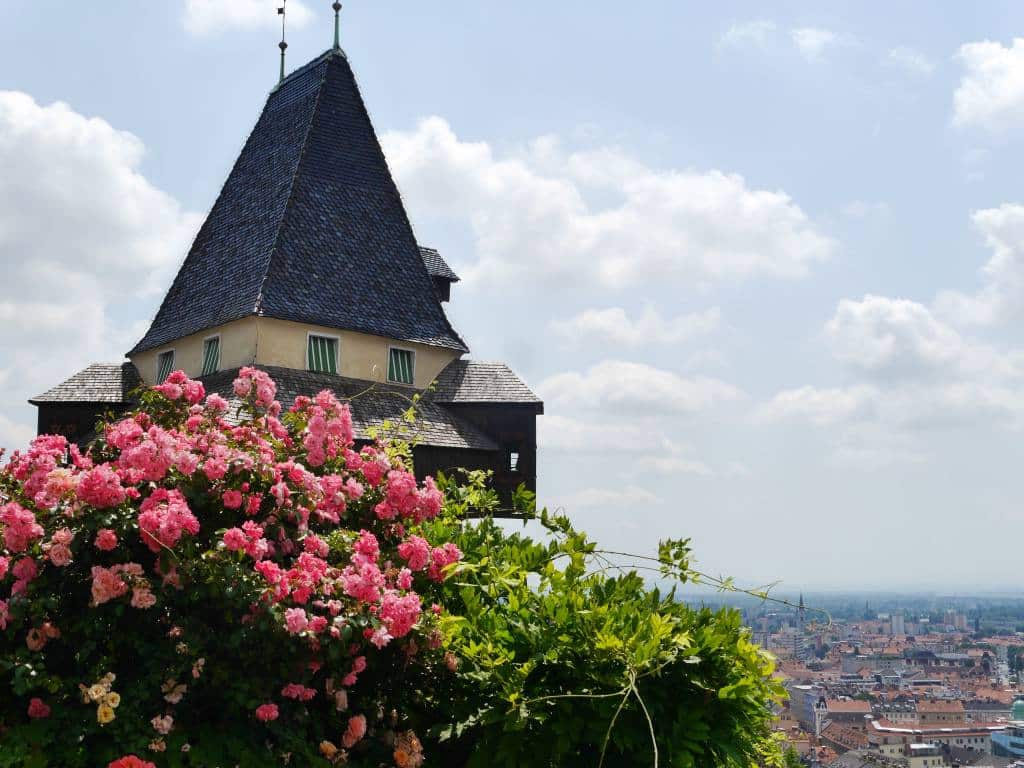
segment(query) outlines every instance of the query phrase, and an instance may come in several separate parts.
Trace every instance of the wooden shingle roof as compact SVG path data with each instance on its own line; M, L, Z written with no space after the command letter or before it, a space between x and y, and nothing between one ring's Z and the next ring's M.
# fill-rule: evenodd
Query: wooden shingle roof
M492 451L500 447L491 437L448 407L464 403L500 403L534 405L540 414L544 405L505 364L458 360L449 365L437 380L445 384L420 399L414 430L421 444L451 448ZM269 373L277 385L277 397L285 408L290 407L298 395L311 396L326 388L350 403L357 437L367 439L369 428L388 420L398 421L420 391L416 388L273 366L257 366ZM127 362L122 364L92 364L47 392L30 399L31 404L131 404L130 393L143 382L134 365ZM238 373L237 367L200 378L209 394L215 392L232 402L237 402L231 386Z
M357 439L368 439L368 428L381 425L386 419L397 423L412 403L411 398L420 390L391 384L384 384L332 375L271 366L258 366L272 377L277 386L277 398L285 409L289 408L299 395L312 396L325 389L332 391L341 399L349 400ZM417 418L413 431L421 444L450 448L493 451L498 449L498 445L477 427L448 410L441 404L430 402L424 399L417 406ZM208 393L217 392L230 402L238 402L231 385L238 374L238 368L200 378Z
M142 383L141 378L133 364L127 362L120 364L92 364L46 392L29 399L30 404L54 404L58 403L75 404L95 403L126 404L130 402L129 393Z
M431 398L437 403L485 403L524 404L534 405L539 413L543 413L543 403L505 363L459 359L449 364L437 377Z
M145 336L129 354L155 348L182 337L254 314L439 346L463 352L468 349L446 318L346 57L341 51L330 51L291 74L272 91L257 122Z
M439 278L447 280L451 282L459 282L460 278L451 268L436 249L422 246L419 249L423 261L429 275L433 278Z

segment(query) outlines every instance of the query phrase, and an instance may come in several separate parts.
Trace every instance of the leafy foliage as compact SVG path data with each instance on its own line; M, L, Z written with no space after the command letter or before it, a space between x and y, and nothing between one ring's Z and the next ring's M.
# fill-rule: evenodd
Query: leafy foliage
M447 647L460 663L457 675L428 704L436 714L448 708L446 721L429 732L444 765L493 766L653 766L747 766L777 751L767 740L770 703L782 693L771 677L771 663L749 639L735 610L694 610L676 599L675 592L649 588L636 571L614 562L563 516L529 513L530 496L521 492L518 502L545 533L538 541L487 518L472 526L458 521L473 507L491 508L496 502L477 473L462 488L446 482L447 514L425 526L430 536L454 540L466 557L445 585L446 616L442 621ZM660 558L665 569L683 580L689 572L687 541L663 542Z
M176 371L165 385L143 393L141 410L99 429L100 437L86 456L55 436L38 438L26 454L15 454L0 474L0 684L0 765L98 766L134 752L161 766L274 765L287 758L303 766L392 762L400 737L412 747L401 754L408 767L420 764L419 746L402 711L406 670L417 665L425 678L441 663L435 604L445 567L459 556L451 543L414 540L406 529L440 512L442 496L430 481L420 487L407 467L407 446L379 444L354 450L349 409L326 391L282 414L267 374L248 368L234 386L244 405L229 418L227 403ZM407 544L419 554L417 564L408 563Z

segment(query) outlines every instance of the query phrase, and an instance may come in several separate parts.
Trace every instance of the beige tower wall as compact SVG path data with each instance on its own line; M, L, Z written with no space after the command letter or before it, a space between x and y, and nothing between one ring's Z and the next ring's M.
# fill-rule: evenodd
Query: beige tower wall
M253 316L185 337L163 346L130 357L147 385L156 381L158 355L173 348L175 355L174 368L182 370L192 378L202 373L204 339L220 334L220 369L224 370L255 364L305 370L308 339L310 333L339 338L339 373L344 376L385 383L387 377L388 351L391 346L415 351L414 386L424 388L452 361L461 356L455 351L422 344L397 341L383 337L268 318L260 318Z
M257 317L249 317L179 339L171 343L130 357L145 382L151 384L155 383L157 372L157 359L162 352L173 349L175 354L174 369L180 369L193 378L202 373L204 339L220 334L220 369L229 369L252 364L256 357Z
M268 318L258 318L256 363L262 365L269 365L304 370L307 364L306 358L309 333L337 337L339 341L339 373L344 376L373 381L385 382L387 377L388 351L391 346L413 350L415 355L414 385L419 388L426 387L444 367L461 355L455 351L427 345L394 340L383 337Z

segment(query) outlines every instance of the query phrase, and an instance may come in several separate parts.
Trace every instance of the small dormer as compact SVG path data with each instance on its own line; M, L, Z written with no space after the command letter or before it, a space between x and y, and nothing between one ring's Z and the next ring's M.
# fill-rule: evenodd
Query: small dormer
M424 264L432 281L439 300L443 302L450 302L450 290L453 283L461 281L458 276L445 261L436 249L419 246L419 250Z

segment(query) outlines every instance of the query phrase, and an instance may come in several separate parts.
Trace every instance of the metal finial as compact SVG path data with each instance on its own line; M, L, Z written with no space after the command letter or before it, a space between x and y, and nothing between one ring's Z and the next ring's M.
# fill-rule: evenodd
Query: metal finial
M340 50L340 28L339 15L342 8L342 4L336 0L331 4L335 14L334 23L334 43L333 48L336 52Z
M280 52L280 67L279 82L283 81L285 76L285 52L288 46L285 40L286 4L287 0L282 0L282 6L277 9L277 13L281 16L282 26L282 38L279 44Z

